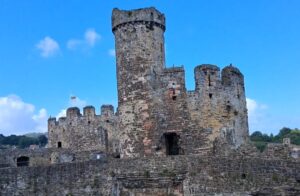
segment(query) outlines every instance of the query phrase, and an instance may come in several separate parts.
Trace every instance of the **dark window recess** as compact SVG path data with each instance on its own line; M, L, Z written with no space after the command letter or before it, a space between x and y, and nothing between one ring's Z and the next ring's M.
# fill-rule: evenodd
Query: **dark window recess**
M209 97L211 100L212 97L212 93L209 93Z
M228 113L229 111L230 113L231 107L230 105L226 105L226 109Z
M108 123L111 121L107 120L105 121Z
M240 99L240 94L237 94L237 98Z
M211 85L211 79L209 74L208 76L208 81L210 87Z
M17 158L17 167L28 166L29 166L29 157L25 156L20 156L22 157Z
M58 148L62 148L62 142L58 142L57 145Z
M176 93L174 87L172 90L172 99L175 100L177 99Z
M246 174L244 172L241 176L242 179L246 179Z
M90 122L92 121L88 121L88 124L92 123Z
M166 155L178 155L179 153L179 143L178 145L179 136L175 133L166 133L164 134L166 146Z

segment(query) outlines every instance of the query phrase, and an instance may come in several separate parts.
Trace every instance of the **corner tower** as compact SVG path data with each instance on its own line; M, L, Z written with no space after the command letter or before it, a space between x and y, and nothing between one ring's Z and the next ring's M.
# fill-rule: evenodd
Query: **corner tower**
M151 8L140 9L128 11L114 9L112 15L112 30L115 36L116 59L117 67L118 101L118 113L120 117L120 143L121 157L136 157L145 156L152 153L151 135L154 131L154 119L153 105L160 105L154 104L153 97L157 97L159 86L159 79L165 67L164 39L165 23L165 18L163 14L151 7Z

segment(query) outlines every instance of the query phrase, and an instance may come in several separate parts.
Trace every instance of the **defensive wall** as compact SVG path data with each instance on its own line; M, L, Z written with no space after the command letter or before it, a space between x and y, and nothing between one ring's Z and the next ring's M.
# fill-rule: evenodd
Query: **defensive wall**
M236 155L235 157L189 155L185 156L178 155L164 158L116 159L105 158L95 161L69 163L52 165L47 167L42 166L38 167L24 167L18 168L0 169L0 192L2 196L21 195L134 195L245 195L300 195L300 164L299 160L287 159L266 159L249 157Z

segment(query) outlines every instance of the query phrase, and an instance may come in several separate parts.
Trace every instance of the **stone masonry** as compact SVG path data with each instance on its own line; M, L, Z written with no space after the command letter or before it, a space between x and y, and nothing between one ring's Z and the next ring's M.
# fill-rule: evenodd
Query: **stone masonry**
M183 67L165 68L164 32L166 28L165 16L154 8L147 8L130 11L113 10L112 27L116 43L117 72L118 86L118 115L120 122L119 136L121 157L163 156L170 153L187 154L197 153L202 149L211 147L213 142L217 138L222 138L236 148L248 140L248 133L247 114L243 76L239 70L231 65L224 68L220 75L220 69L214 65L200 65L195 68L195 79L196 87L194 91L187 91L185 85L185 73Z
M66 117L48 119L48 133L49 139L48 148L33 150L11 149L0 151L0 195L6 196L17 195L61 195L65 196L86 195L140 196L144 195L167 196L175 195L208 196L214 195L235 196L285 195L289 196L300 195L300 146L291 145L289 139L284 139L283 144L269 144L264 152L260 152L249 142L247 109L243 74L231 64L222 69L215 65L205 64L194 67L195 89L189 92L185 85L185 71L183 66L167 68L165 64L164 33L166 29L165 15L152 7L128 11L114 9L112 15L112 31L115 37L117 75L118 107L115 113L113 105L101 105L101 114L97 115L94 106L85 106L82 114L77 107L67 108Z

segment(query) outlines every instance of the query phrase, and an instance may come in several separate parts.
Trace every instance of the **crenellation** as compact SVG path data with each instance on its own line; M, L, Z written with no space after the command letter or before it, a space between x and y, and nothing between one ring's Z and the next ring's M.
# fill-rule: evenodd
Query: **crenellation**
M112 28L113 32L120 27L124 26L128 24L134 25L141 24L146 25L150 30L154 27L150 27L154 25L160 28L164 31L165 31L165 18L163 14L162 14L157 10L153 7L149 8L132 10L133 11L126 11L117 9L117 8L113 9L112 20Z
M71 107L67 109L66 114L67 118L76 118L81 116L80 109L77 107Z
M83 116L90 118L91 118L95 117L96 113L95 111L95 107L91 106L85 106L83 109Z
M113 115L114 117L114 109L113 105L102 105L101 108L101 115L106 117L111 118Z

